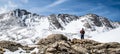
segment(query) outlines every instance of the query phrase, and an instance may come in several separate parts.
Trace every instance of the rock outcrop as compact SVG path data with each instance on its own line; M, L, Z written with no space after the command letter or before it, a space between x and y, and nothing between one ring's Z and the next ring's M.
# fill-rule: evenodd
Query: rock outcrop
M7 49L14 52L15 51L19 49L17 48L20 48L24 50L26 52L22 52L22 51L19 53L24 53L39 54L120 54L120 43L114 42L105 43L101 43L96 41L87 39L84 39L80 40L82 39L77 39L75 38L71 40L69 39L65 36L61 34L53 34L49 35L47 38L41 39L39 40L37 44L34 44L38 46L37 47L23 46L21 44L9 41L0 41L0 53L2 54L6 51L3 49ZM33 51L36 47L38 50L38 52L34 51Z
M49 35L47 38L43 39L42 39L37 43L39 47L38 46L39 50L39 54L43 54L41 53L46 54L65 54L63 53L68 54L87 54L85 53L92 54L112 54L110 53L115 54L119 54L120 52L120 43L115 42L105 43L101 43L93 40L85 39L82 40L74 38L75 39L69 40L63 35L61 34L51 34L53 35Z
M45 45L52 44L58 41L65 40L63 41L67 41L67 37L61 34L53 34L49 35L47 38L43 39L42 39L36 44L41 45L39 44Z
M51 35L50 35L46 38L45 39L41 39L37 44L39 45L39 53L42 54L42 53L45 54L65 54L63 53L67 54L71 54L82 53L78 51L77 51L71 47L71 43L72 44L70 40L67 39L67 37L61 34L53 34Z

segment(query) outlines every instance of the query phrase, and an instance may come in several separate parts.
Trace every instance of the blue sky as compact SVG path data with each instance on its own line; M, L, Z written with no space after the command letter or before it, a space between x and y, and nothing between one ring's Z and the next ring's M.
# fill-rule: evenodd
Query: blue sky
M15 8L25 9L31 12L36 13L40 15L44 15L57 14L62 13L67 14L71 14L79 16L84 15L90 13L92 13L102 16L109 18L110 20L119 21L120 23L120 0L0 0L0 11L1 11L0 13L2 13L6 12L10 10L17 9Z

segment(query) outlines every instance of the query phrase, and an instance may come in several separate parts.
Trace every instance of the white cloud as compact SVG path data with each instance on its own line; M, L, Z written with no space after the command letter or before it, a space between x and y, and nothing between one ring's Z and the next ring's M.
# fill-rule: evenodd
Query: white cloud
M0 0L0 2L7 2L11 0L9 0Z
M41 13L44 12L54 12L56 10L51 10L51 7L54 7L63 3L69 0L56 0L56 1L43 7L34 7L30 9L28 9L32 12L35 12L33 11Z
M96 10L104 8L106 6L101 6L103 5L96 7L83 11L78 13L84 13L93 11L97 11Z
M28 0L19 0L23 3L28 3L30 1Z
M3 13L7 12L7 6L2 6L4 7L0 7L0 14Z
M8 2L7 6L11 8L15 8L19 6L18 5L11 1L8 1Z
M18 7L18 5L12 1L10 0L9 0L4 3L6 4L3 4L0 8L0 14L3 13L7 12Z
M58 0L56 1L51 4L50 4L47 6L45 7L48 8L53 7L63 3L67 1L68 0Z

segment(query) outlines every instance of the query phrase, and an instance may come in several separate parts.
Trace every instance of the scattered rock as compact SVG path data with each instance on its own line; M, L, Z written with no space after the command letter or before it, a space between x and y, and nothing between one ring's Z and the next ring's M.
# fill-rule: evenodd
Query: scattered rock
M0 47L3 48L9 49L10 51L14 51L18 50L18 47L22 47L22 45L18 43L10 41L0 41Z

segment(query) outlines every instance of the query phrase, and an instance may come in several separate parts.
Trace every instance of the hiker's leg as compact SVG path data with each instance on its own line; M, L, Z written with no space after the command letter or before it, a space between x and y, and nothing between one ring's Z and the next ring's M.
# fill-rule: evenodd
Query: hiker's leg
M84 38L84 33L83 35L83 40Z
M81 38L82 40L82 36L81 34Z
M82 33L81 38L82 39L84 39L84 35Z

